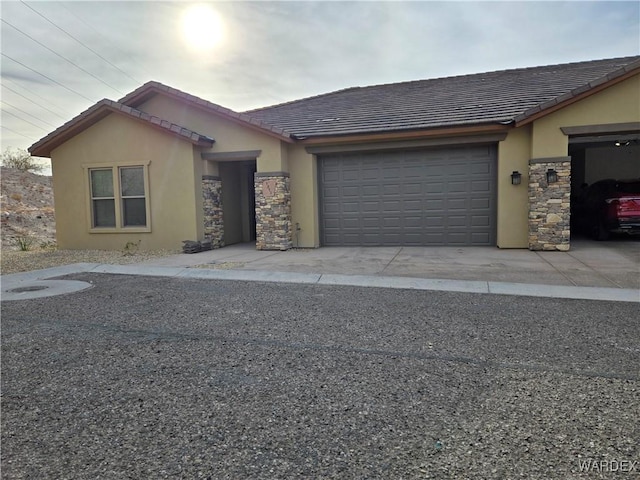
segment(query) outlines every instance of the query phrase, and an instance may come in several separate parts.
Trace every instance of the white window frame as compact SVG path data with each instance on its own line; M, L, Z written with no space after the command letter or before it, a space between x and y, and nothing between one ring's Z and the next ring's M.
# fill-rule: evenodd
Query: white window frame
M115 164L88 164L83 166L86 190L86 220L89 233L147 233L151 232L151 217L150 200L149 177L148 171L150 162L120 162ZM143 168L144 191L146 222L146 226L124 226L123 211L123 202L124 198L141 198L140 196L132 197L123 197L121 192L120 171L121 168L130 168L133 167ZM114 195L115 221L115 227L98 227L94 226L93 197L91 190L91 170L111 170L112 174Z

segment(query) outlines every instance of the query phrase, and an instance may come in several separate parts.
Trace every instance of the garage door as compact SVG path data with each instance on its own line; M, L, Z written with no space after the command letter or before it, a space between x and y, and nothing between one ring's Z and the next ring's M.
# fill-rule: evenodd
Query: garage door
M323 245L332 246L461 245L495 245L495 182L496 146L471 147L392 152L333 154L320 157L321 224Z

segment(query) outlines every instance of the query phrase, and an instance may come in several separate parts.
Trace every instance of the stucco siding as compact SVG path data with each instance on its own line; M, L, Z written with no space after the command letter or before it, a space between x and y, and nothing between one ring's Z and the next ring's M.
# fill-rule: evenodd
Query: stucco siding
M531 158L543 158L563 156L568 155L568 138L560 129L561 127L633 122L640 122L640 75L636 75L624 81L539 119L533 122Z
M127 242L140 242L140 249L180 249L182 240L198 238L198 223L194 207L195 199L193 148L190 143L162 133L134 120L115 114L111 114L58 147L51 153L56 211L57 242L60 249L123 249ZM121 163L148 165L149 186L150 232L140 233L91 233L89 223L89 187L86 167L111 165L116 166Z
M302 145L289 146L288 154L290 177L293 241L294 246L309 248L319 247L318 187L316 156L307 153ZM301 230L296 230L298 225Z
M257 150L261 150L261 154L258 159L257 166L259 172L280 171L287 171L286 154L286 148L279 139L269 135L250 128L241 124L191 106L182 104L178 100L162 95L156 95L138 107L141 110L160 117L204 135L214 138L216 142L207 152L227 152Z
M497 190L497 246L501 248L526 248L528 241L528 193L527 188L529 163L531 148L531 126L525 126L511 131L505 140L499 143L498 149ZM521 185L511 185L511 175L514 170L522 174Z

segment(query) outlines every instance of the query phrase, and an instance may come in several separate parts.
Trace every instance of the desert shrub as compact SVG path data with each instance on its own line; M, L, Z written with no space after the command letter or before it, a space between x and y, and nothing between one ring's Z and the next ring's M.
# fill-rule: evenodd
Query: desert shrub
M10 195L10 198L16 201L20 202L22 199L23 198L21 194L17 193L14 193Z
M15 244L21 252L22 251L27 251L31 250L34 240L31 236L27 235L21 235L15 238Z
M35 160L26 150L7 148L0 156L0 163L4 166L17 169L22 171L41 172L45 166L35 161Z
M141 240L136 241L138 242L134 242L130 241L125 244L123 251L123 255L126 256L131 256L135 255L138 251L141 243Z
M52 251L57 249L57 245L55 241L45 241L40 243L40 249L43 250L47 250Z

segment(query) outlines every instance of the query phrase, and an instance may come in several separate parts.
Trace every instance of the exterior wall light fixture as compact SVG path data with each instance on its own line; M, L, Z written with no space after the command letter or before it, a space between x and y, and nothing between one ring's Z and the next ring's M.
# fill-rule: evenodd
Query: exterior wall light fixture
M550 168L551 169L548 169L546 173L547 183L555 183L558 181L558 177L557 173L554 169Z
M520 185L522 176L520 172L516 171L513 171L511 175L511 181L512 185Z

